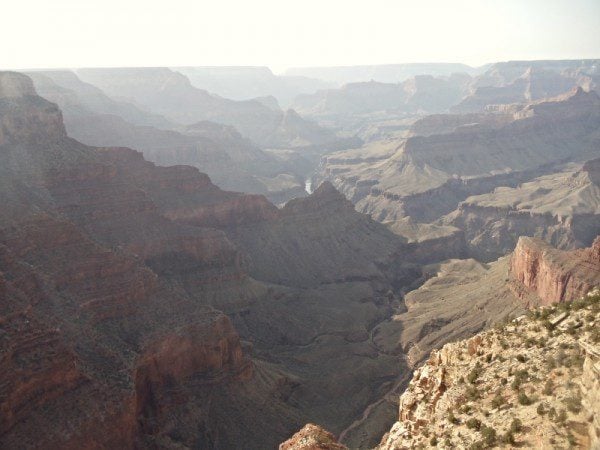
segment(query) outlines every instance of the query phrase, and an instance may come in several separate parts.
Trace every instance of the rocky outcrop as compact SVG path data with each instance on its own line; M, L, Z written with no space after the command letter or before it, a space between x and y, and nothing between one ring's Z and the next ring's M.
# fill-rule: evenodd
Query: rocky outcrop
M540 299L537 303L543 305L548 305L553 303L568 302L583 296L600 284L600 236L596 239L590 248L566 252L555 249L548 244L538 239L521 237L518 242L511 258L510 267L510 275L516 282L513 286L513 291L523 299L526 299L531 292Z
M347 450L348 447L338 443L333 435L317 425L312 424L308 424L286 441L279 445L279 450Z
M6 99L11 98L21 98L27 96L36 95L32 80L15 72L2 72L0 79L0 98Z
M582 403L584 410L588 412L590 447L592 449L600 447L600 413L598 406L600 403L600 351L597 346L582 339L579 344L584 353L585 357L581 379Z
M407 389L400 398L398 420L382 440L377 449L417 448L427 445L446 448L490 447L497 445L518 446L524 448L552 448L567 444L581 448L590 448L590 436L594 442L599 411L597 402L588 408L584 408L582 401L593 401L593 387L598 385L599 375L594 368L599 343L594 328L598 320L597 304L600 299L597 295L581 301L562 313L554 308L532 312L530 319L524 316L463 341L447 344L439 350L433 352L425 364L416 370ZM550 333L539 324L545 319L555 327Z

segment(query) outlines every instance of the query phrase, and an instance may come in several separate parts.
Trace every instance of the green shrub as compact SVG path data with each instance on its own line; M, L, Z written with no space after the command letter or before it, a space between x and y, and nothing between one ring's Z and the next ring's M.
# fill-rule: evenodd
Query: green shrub
M565 410L563 409L561 409L555 419L556 422L560 424L565 425L567 418L567 414Z
M510 432L513 433L518 433L522 431L522 421L518 418L514 418L511 423L510 426Z
M481 426L481 421L475 418L471 418L467 420L466 425L469 429L471 429L480 430Z
M480 440L475 442L469 446L469 450L484 450L485 448L484 441Z
M497 437L497 433L495 429L491 427L483 425L480 431L482 435L484 441L487 446L493 446L496 442Z
M527 361L527 359L524 355L520 354L515 358L520 362L523 363Z
M458 424L459 422L459 421L454 414L453 411L450 410L447 417L449 422L453 424Z
M499 394L497 394L492 400L491 404L493 408L498 408L504 404L506 402L503 396Z
M478 400L481 396L478 390L475 386L469 386L466 391L465 393L468 400L473 401Z
M437 438L435 437L437 436L433 436L430 440L430 445L433 447L437 446L438 442Z
M526 370L517 370L519 371L515 372L514 379L511 385L512 389L518 391L523 383L524 382L526 381L529 376L528 371Z
M520 405L525 405L523 406L529 405L533 403L533 401L530 397L529 398L525 392L521 391L518 396L518 401Z
M578 444L577 440L571 432L570 431L567 435L567 439L569 443L570 446L573 447Z
M543 403L539 403L537 409L537 411L538 415L542 415L543 416L546 412L545 408Z
M479 362L477 362L475 366L468 375L467 379L471 384L475 384L478 378L481 374L482 370L481 366Z
M512 432L508 431L507 433L502 436L501 441L502 443L510 445L514 445L516 442L514 436L514 435Z
M571 397L565 398L563 401L565 404L568 410L573 413L579 413L582 408L581 397L571 396Z
M554 385L552 379L547 379L547 380L544 386L543 393L543 394L548 396L553 395Z

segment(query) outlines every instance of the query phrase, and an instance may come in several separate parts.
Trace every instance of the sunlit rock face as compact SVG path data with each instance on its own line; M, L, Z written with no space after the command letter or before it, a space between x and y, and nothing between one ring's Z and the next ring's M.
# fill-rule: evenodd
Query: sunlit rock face
M532 293L539 298L538 304L545 305L562 302L568 302L580 298L600 284L600 237L597 237L591 247L572 251L559 251L539 239L521 237L519 240L511 258L510 269L510 274L517 282L514 286L515 293L525 299Z

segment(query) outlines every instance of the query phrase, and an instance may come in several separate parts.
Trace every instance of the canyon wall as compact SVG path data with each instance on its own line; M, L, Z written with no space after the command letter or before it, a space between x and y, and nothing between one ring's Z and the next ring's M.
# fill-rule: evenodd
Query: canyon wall
M513 292L523 299L527 299L528 294L533 293L539 298L539 304L544 305L561 302L568 302L583 296L600 284L600 236L596 239L590 248L566 252L555 249L546 243L538 239L521 237L518 242L510 261L510 275L517 282L513 284Z

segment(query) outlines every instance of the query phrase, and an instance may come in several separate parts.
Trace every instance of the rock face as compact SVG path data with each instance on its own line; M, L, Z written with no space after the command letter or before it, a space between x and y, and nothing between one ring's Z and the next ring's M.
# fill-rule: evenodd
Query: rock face
M300 431L293 435L290 439L279 445L279 450L347 450L347 447L338 443L334 436L330 433L318 426L313 424L306 424Z
M523 316L496 329L481 333L467 340L449 344L434 352L425 364L416 370L407 390L400 398L398 421L383 438L377 449L416 448L427 445L444 448L467 448L472 445L483 447L498 445L518 446L524 448L554 448L568 443L579 448L593 448L597 439L597 419L600 414L598 403L591 403L597 394L592 390L597 384L600 376L595 367L599 343L594 328L599 320L597 307L600 297L596 295L578 303L564 313L551 309L534 311L531 319ZM539 325L545 317L549 317L551 323L557 323L555 330L549 333Z
M513 289L517 295L524 299L532 292L539 298L539 304L544 305L562 302L568 302L583 296L600 284L600 236L596 239L590 248L566 252L555 249L548 244L538 239L521 237L518 242L511 258L510 267L510 275L516 282Z

